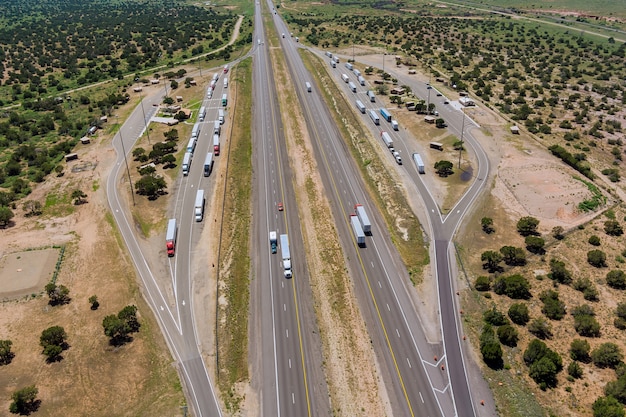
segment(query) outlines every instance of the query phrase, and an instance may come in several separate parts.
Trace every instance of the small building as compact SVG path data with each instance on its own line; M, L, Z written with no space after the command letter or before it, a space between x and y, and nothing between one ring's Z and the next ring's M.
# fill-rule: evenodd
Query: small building
M65 155L65 158L66 162L72 161L73 160L77 160L78 158L78 154L76 153L72 153Z
M81 144L89 144L90 142L90 138L86 136L85 136L80 139Z
M466 107L473 106L475 106L475 102L471 99L468 97L464 96L459 98L459 103Z
M426 116L425 115L424 120L428 123L434 124L436 119L434 116Z
M98 128L97 126L91 126L88 130L88 135L94 135L96 132Z
M510 127L510 130L512 134L520 134L520 130L518 126L515 125Z

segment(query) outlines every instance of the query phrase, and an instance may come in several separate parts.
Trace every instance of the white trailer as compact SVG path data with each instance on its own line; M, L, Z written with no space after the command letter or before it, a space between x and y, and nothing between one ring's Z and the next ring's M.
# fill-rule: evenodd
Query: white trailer
M380 118L375 110L370 110L369 113L370 117L373 121L375 125L379 125L380 123Z
M215 120L217 121L214 121L214 125L213 134L221 135L221 125L219 120Z
M284 271L284 275L287 279L292 277L291 264L290 251L289 246L288 235L284 234L280 234L280 244L281 248L282 260Z
M351 81L348 84L348 85L350 89L353 93L356 93L357 89L356 85Z
M175 255L175 250L177 234L177 226L176 219L168 219L168 225L166 233L166 248L168 256L171 257Z
M348 75L344 73L341 77L344 82L347 83L348 83L349 79Z
M371 223L364 207L360 204L356 204L355 207L355 212L361 223L362 228L365 234L371 234Z
M227 88L228 86L228 79L229 78L225 77L223 82L224 88Z
M364 77L360 75L356 78L358 78L358 81L361 86L365 86L366 81Z
M352 71L353 70L353 66L352 64L348 62L348 63L345 64L345 66L348 70Z
M225 114L223 109L218 109L218 119L220 123L220 124L224 124L225 120Z
M365 114L366 110L366 108L363 103L359 100L356 100L356 105L360 112L364 114Z
M392 120L391 123L392 128L396 131L400 130L399 129L399 125L397 121L396 120Z
M203 220L205 203L204 190L199 189L201 190L197 190L195 203L194 208L194 212L195 220L196 222L200 222Z
M312 87L310 83L309 82L305 82L305 87L306 85L307 92L311 92L312 91Z
M193 154L195 150L196 142L196 138L192 137L191 139L190 137L186 150L186 152Z
M203 168L204 176L207 177L211 174L213 166L213 153L209 152L206 157L205 160Z
M382 132L381 133L381 137L386 146L389 148L393 147L393 141L388 132L384 131Z
M367 92L367 96L368 96L371 102L375 102L375 95L373 91L372 90L368 90Z
M417 169L420 174L425 174L425 167L421 157L418 153L413 153L413 159L416 165Z
M196 123L193 128L191 137L195 139L198 138L200 131L200 124Z
M353 69L354 74L358 77L361 76L361 72L357 69Z
M350 217L350 221L356 240L358 245L361 247L365 245L365 235L363 231L362 227L357 215L355 214L351 214Z
M200 121L204 121L206 114L206 107L202 106L200 109L198 116L199 120Z
M192 162L192 154L188 152L186 152L184 156L183 161L182 167L183 175L186 176L189 174L191 162Z

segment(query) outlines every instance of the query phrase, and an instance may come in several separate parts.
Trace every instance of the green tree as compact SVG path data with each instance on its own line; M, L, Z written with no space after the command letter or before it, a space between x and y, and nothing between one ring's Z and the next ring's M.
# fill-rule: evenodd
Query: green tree
M71 198L74 200L74 205L80 205L86 203L87 201L86 199L87 195L79 189L77 189L72 192Z
M553 335L550 323L546 321L543 317L538 317L533 320L529 323L528 328L529 332L540 339L544 340L547 339L551 339Z
M57 361L61 359L61 353L69 347L66 341L67 335L63 327L59 326L53 326L43 331L40 337L40 344L43 348L43 353L49 362Z
M114 346L120 346L124 344L129 341L129 336L130 330L124 321L119 319L116 315L107 315L103 320L103 326L105 335L110 338L110 344Z
M590 346L588 341L583 339L574 339L570 344L570 348L569 352L570 354L570 358L575 361L579 361L584 363L588 363L591 361L590 352Z
M567 270L564 262L553 258L550 261L550 267L551 271L549 277L553 280L562 284L569 285L572 281L572 277L571 273Z
M499 250L503 257L505 264L512 266L522 266L526 264L526 254L522 248L511 246L503 246Z
M38 410L41 401L37 399L38 390L33 384L17 391L12 394L12 402L9 407L9 411L13 414L28 415Z
M621 374L616 381L612 381L606 384L604 392L608 396L613 397L621 403L626 405L626 374Z
M606 274L606 281L609 286L616 289L622 289L620 290L626 289L626 275L623 271L619 270L613 270Z
M597 367L604 368L610 368L614 369L622 362L623 358L623 354L621 350L617 344L611 342L607 342L602 344L595 349L591 353L591 357L593 362Z
M499 295L504 294L513 299L528 299L531 297L530 288L530 283L526 278L519 274L514 274L514 275L503 277L498 277L495 281L493 287L494 292Z
M527 324L530 319L529 312L527 305L523 303L514 303L509 307L508 314L509 317L513 323L523 326Z
M483 269L487 270L491 273L498 271L502 269L499 264L502 260L502 255L498 252L489 250L491 251L486 251L481 254L481 260L483 263Z
M492 369L502 369L503 365L503 361L502 356L503 354L501 346L496 337L492 325L486 324L483 328L480 338L480 349L485 363Z
M592 250L587 253L587 260L589 264L597 268L606 267L606 255L603 251L599 250Z
M538 236L526 236L525 239L526 249L530 252L536 254L544 254L545 252L544 245L545 247L545 240Z
M143 157L146 156L146 151L145 149L141 147L136 147L138 148L133 149L132 154L135 161L143 162Z
M505 324L497 328L497 333L499 341L506 346L513 347L517 346L517 344L519 337L517 330L509 324Z
M58 286L54 283L50 282L45 286L45 290L49 298L49 304L53 306L60 305L68 304L71 300L69 296L69 289L63 285Z
M0 365L6 365L10 364L15 355L12 351L11 349L12 343L12 341L8 340L0 340Z
M446 121L442 118L438 118L435 120L435 124L437 128L444 128L448 125L444 122Z
M540 387L543 391L544 389L556 387L557 383L557 373L558 373L556 365L547 357L543 357L536 362L530 365L529 370L529 375Z
M572 361L568 366L567 370L568 374L573 378L578 379L582 378L583 372L582 368L577 361Z
M490 278L487 276L479 276L475 281L475 282L474 286L477 291L489 291L491 283L490 282Z
M446 177L453 174L453 166L452 162L445 160L440 160L435 163L434 166L435 169L437 174L441 177Z
M543 303L542 312L547 317L553 320L561 320L565 316L566 312L565 303L559 299L559 293L553 290L546 290L541 293L539 297Z
M508 324L508 320L504 314L497 310L495 306L490 309L485 311L483 314L483 319L485 322L494 326L500 326L506 324Z
M616 310L615 312L617 317L614 321L614 326L621 330L625 330L626 328L626 302L622 302L617 305Z
M100 304L96 295L91 295L88 300L91 305L91 310L96 310L99 308Z
M481 225L482 229L486 234L490 234L494 232L495 232L495 230L493 226L493 219L488 217L483 217L481 220Z
M596 235L589 236L588 243L594 246L600 246L601 244L600 238Z
M574 325L575 329L579 335L587 337L600 337L600 325L594 317L589 315L577 315L574 319Z
M621 226L618 221L614 220L607 220L604 224L605 233L611 236L620 236L623 234L623 230Z
M163 100L163 104L167 105L171 105L174 104L174 99L172 97L166 96Z
M533 217L529 216L525 216L520 219L517 224L517 230L520 235L525 236L536 235L538 234L537 229L539 224L539 220Z
M8 207L4 206L0 206L0 226L5 227L6 227L14 216L14 214L12 210Z
M592 407L593 411L593 417L625 417L625 413L623 405L614 397L610 396L605 397L600 397L594 402Z
M165 180L160 176L154 176L148 175L143 177L135 183L136 192L141 195L146 195L151 200L156 200L159 196L163 194L167 186Z

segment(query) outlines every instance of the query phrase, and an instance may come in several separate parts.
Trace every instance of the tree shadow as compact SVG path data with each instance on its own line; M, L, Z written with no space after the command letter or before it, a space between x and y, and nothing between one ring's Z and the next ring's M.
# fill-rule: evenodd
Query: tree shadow
M41 400L39 399L34 400L34 401L22 404L21 409L18 410L17 414L24 416L27 416L33 413L37 412L41 405Z

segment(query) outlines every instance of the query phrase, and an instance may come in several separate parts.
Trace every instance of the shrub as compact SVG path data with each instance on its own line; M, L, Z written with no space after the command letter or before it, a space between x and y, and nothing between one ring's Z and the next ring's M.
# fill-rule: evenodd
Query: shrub
M501 326L497 329L497 333L499 341L506 346L513 347L517 346L517 343L519 338L517 330L509 324L506 324Z
M578 362L574 361L572 361L568 366L567 370L569 375L576 379L580 379L582 377L583 373L582 367L580 366Z
M571 341L569 353L570 351L570 358L575 361L579 361L584 363L588 363L592 360L589 354L590 350L590 346L587 340L581 339L575 339Z
M559 298L558 292L552 290L543 291L540 295L540 299L544 304L541 311L549 318L553 320L560 320L565 316L566 312L565 304Z
M619 236L623 234L623 230L621 226L618 221L614 220L607 220L604 224L605 233L611 236Z
M546 253L544 248L545 244L545 240L543 238L536 236L526 236L525 240L526 248L529 252L540 255Z
M550 265L551 271L549 275L551 279L560 283L568 285L572 282L572 276L570 272L566 268L564 262L553 258L550 261Z
M594 246L600 246L601 242L599 237L595 235L593 235L589 237L588 242L589 243Z
M613 288L618 289L626 289L626 275L623 271L619 270L613 270L607 273L606 280L608 285Z
M606 255L603 251L599 250L592 250L587 253L587 260L589 264L597 268L606 267Z
M615 369L621 362L623 358L623 355L619 346L611 342L607 342L602 344L595 349L591 353L591 357L593 362L597 367L604 368L610 368Z
M499 250L503 257L505 264L512 266L522 266L526 264L526 255L523 249L518 247L510 246L503 246Z
M474 286L477 291L488 291L491 289L491 285L490 278L487 276L479 276L475 281L475 282Z
M530 288L530 284L526 278L518 274L505 277L498 277L494 283L493 288L494 292L500 295L504 294L513 299L528 299L531 297Z
M523 303L515 303L510 306L508 311L508 315L512 322L519 325L526 325L530 319L528 307Z
M589 315L577 315L574 319L574 325L575 329L579 335L587 337L600 337L600 325L594 317Z
M520 235L524 236L537 235L537 228L539 224L539 220L533 217L527 216L519 219L517 223L517 230Z
M495 333L492 326L487 323L483 328L480 338L480 349L485 363L492 369L502 369L503 365L502 354L502 349L498 341L495 336Z
M625 413L623 405L613 396L599 397L594 403L592 407L593 411L593 417L624 417Z
M483 319L485 322L494 326L500 326L508 324L508 320L505 315L497 310L495 306L491 309L487 310L483 313Z
M529 368L529 374L542 389L550 387L555 387L557 382L556 376L562 369L562 359L558 354L547 347L545 343L537 339L533 339L529 344L523 355L524 361Z
M530 333L543 340L547 339L551 339L553 335L551 330L551 326L543 317L539 317L529 322L528 329Z

